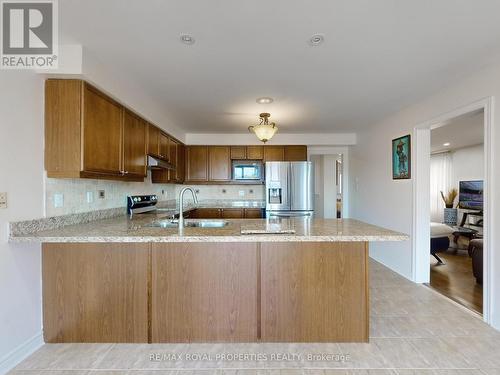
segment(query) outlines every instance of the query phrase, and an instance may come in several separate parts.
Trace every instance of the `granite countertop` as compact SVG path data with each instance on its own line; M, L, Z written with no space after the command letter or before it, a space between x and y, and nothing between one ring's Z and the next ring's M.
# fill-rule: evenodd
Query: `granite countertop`
M296 241L313 242L368 241L403 241L409 239L406 235L351 219L311 219L293 218L271 219L227 219L228 224L221 228L205 228L187 227L180 233L178 228L171 228L151 227L152 223L170 217L164 211L159 213L138 215L131 219L126 215L79 224L65 226L57 229L45 230L29 233L11 234L10 241L15 242L184 242L271 242ZM247 232L259 231L263 234L241 234ZM268 230L274 232L282 230L284 234L267 233ZM191 220L187 219L186 222L201 220Z

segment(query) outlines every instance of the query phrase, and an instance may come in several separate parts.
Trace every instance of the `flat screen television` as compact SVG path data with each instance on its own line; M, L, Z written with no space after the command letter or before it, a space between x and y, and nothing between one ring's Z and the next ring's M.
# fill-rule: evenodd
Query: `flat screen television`
M475 181L459 181L459 207L463 209L483 210L483 180L479 180Z

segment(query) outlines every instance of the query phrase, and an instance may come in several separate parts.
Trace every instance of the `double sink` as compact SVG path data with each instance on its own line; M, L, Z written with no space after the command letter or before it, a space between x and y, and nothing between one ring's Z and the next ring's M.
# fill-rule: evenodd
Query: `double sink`
M222 220L199 220L195 221L184 221L184 227L203 228L222 228L228 225L228 221ZM179 228L179 220L173 219L167 219L163 220L159 220L145 226L151 227L166 228Z

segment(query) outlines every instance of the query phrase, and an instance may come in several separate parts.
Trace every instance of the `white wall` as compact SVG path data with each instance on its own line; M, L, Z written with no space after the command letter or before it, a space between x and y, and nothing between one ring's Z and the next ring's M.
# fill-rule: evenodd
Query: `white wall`
M459 181L476 180L484 180L484 145L478 145L470 147L462 148L452 151L451 155L452 159L452 183L454 187L459 188Z
M40 245L35 244L15 245L8 243L7 222L34 218L43 216L43 78L33 73L1 70L0 78L0 192L8 192L8 209L0 209L0 369L0 373L14 363L10 362L14 357L23 355L23 349L28 350L41 342L41 302Z
M412 180L393 181L391 175L391 139L410 133L418 125L483 98L492 96L497 98L493 110L496 114L500 114L500 64L483 70L448 87L418 103L399 112L375 124L370 124L365 131L358 133L358 144L352 147L351 158L351 174L350 183L352 187L351 210L353 217L410 234L412 230L413 205ZM492 204L491 217L492 230L489 234L493 244L497 243L496 237L500 230L500 174L500 115L496 115L493 120L491 138L493 157L491 161L492 179L490 185L492 194L491 199ZM371 245L371 256L408 278L412 278L412 240L401 243L384 243ZM498 271L493 275L491 292L493 296L491 322L495 327L500 328L500 252L491 253L492 266Z

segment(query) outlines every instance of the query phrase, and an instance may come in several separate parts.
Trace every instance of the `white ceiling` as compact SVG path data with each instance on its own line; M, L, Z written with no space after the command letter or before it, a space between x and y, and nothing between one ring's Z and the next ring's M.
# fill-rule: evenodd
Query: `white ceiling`
M456 118L431 131L431 152L436 152L448 150L453 150L466 147L482 144L484 143L484 119L483 110L479 110ZM450 146L444 146L445 143L450 143Z
M258 112L269 111L283 133L337 132L356 131L372 124L383 117L408 105L464 75L468 74L497 59L500 54L500 0L332 0L306 1L274 0L254 0L250 1L218 0L205 1L187 0L170 1L160 0L125 1L121 0L65 0L59 2L61 43L80 43L104 64L108 64L121 76L132 76L140 85L139 90L145 90L164 104L166 112L176 125L188 132L246 132L249 124L258 120ZM317 47L310 47L307 42L314 33L324 33L326 43ZM192 47L180 43L179 36L183 33L191 34L197 41ZM257 105L255 99L261 96L272 96L276 101L269 105Z

